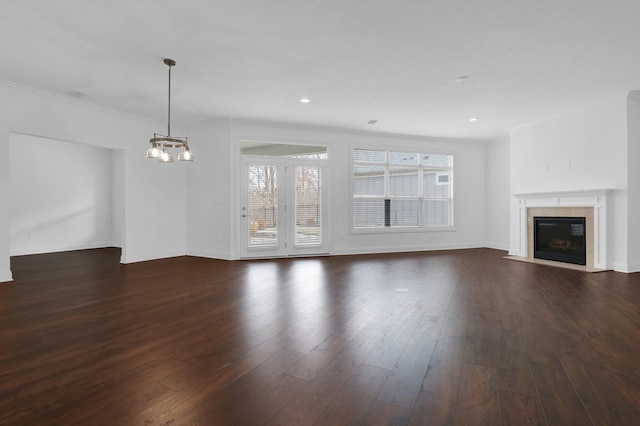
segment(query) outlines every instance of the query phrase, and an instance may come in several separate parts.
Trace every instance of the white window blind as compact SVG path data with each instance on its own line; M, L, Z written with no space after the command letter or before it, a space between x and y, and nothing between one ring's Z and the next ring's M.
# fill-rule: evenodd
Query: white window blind
M295 197L295 213L296 217L295 230L295 246L303 246L318 245L322 244L322 211L321 171L320 167L310 166L295 166L295 184L296 188Z

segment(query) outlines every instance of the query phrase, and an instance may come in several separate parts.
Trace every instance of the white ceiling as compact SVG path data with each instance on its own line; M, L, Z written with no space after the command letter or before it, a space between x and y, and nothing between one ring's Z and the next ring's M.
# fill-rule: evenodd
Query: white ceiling
M500 136L511 128L588 105L604 97L622 94L640 88L640 1L636 0L273 0L0 0L0 79L62 95L70 91L86 93L82 100L163 122L166 116L167 68L162 61L166 56L178 62L172 73L172 125L183 128L198 127L229 118L283 122L416 135L485 139ZM303 96L312 99L308 105L297 102ZM462 74L470 77L466 82L455 81ZM480 118L474 124L467 120L472 117Z

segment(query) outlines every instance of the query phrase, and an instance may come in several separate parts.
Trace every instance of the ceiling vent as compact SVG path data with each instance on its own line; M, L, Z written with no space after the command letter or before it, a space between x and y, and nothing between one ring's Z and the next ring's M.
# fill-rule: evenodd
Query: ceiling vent
M68 90L70 91L65 92L65 95L74 98L79 98L85 96L86 96L86 94L78 91Z

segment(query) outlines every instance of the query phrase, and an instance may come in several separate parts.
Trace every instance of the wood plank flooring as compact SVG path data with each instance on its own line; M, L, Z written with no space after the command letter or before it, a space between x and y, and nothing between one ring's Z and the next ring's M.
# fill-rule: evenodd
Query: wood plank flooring
M640 274L590 273L504 260L504 252L487 249L436 252L227 262L189 256L120 266L118 249L102 249L11 258L15 282L0 284L0 424L23 425L544 425L640 425Z

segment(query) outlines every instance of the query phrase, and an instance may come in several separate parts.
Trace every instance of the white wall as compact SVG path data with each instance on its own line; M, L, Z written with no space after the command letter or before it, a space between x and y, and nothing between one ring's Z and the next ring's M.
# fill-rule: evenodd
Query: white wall
M244 140L254 140L328 146L330 158L332 233L332 253L337 254L491 246L501 249L506 241L504 198L507 180L511 183L511 193L603 188L613 188L609 219L609 259L615 270L638 270L640 250L640 228L629 224L628 218L640 216L640 168L634 167L640 158L640 107L637 97L616 97L584 109L512 130L508 140L501 139L485 144L481 142L409 137L284 125L234 122L188 132L197 159L195 163L166 165L144 159L148 138L165 123L151 122L84 103L0 83L0 150L10 153L0 158L0 281L11 280L9 257L12 243L10 231L11 192L10 169L13 161L10 146L11 134L26 134L110 149L116 161L112 161L112 241L123 245L123 263L187 254L230 259L239 258L238 225L238 177L239 143ZM376 234L358 234L351 231L350 188L350 154L353 147L391 147L455 154L455 231ZM504 168L509 163L508 179Z
M107 149L19 134L10 134L10 255L19 255L111 246L112 241L112 152Z
M9 228L10 220L9 201L10 197L9 174L9 155L0 155L0 282L12 281L12 274L10 268L10 237ZM0 147L5 153L9 151L9 132L7 128L0 125Z
M124 178L123 263L185 254L186 248L186 198L185 191L186 179L185 164L164 165L144 158L149 138L167 123L148 122L138 118L97 107L87 103L54 96L3 83L0 87L0 151L9 152L10 133L28 134L124 151L123 174ZM0 156L0 268L0 281L11 280L10 264L9 167L11 154ZM198 147L194 144L193 149L197 152Z
M195 133L203 146L207 146L202 163L188 172L189 214L188 253L211 257L236 259L240 257L239 241L238 166L240 155L240 142L245 141L277 142L328 146L329 158L330 211L332 224L331 233L331 254L342 254L479 247L485 246L485 147L483 142L409 137L368 133L357 133L338 130L288 125L240 122L234 121ZM350 191L351 171L351 151L355 146L407 149L419 151L454 153L455 231L405 232L365 234L351 232L351 195Z
M237 226L237 206L239 142L246 139L320 145L328 145L331 158L331 206L335 225L332 230L333 254L385 251L419 250L484 246L485 209L484 168L485 148L482 142L446 140L348 132L326 129L230 122L222 125L190 132L190 142L198 158L195 163L166 165L144 159L148 138L165 123L147 121L89 104L0 82L0 149L10 155L0 157L0 199L5 200L0 206L0 281L11 280L10 261L10 201L11 186L9 171L12 160L9 148L11 134L29 135L111 149L113 158L119 159L112 163L112 207L111 242L122 243L124 263L181 255L186 253L225 258L237 258L239 254ZM381 234L355 234L351 232L350 201L349 186L343 183L350 180L350 154L353 146L379 146L453 153L456 157L455 172L456 197L455 216L456 229L452 232L428 232Z
M628 271L640 272L640 165L640 91L634 91L629 94L627 102L628 146L627 162L628 178L628 216L629 220L628 229Z
M188 166L187 173L187 209L188 215L187 238L187 254L197 256L225 259L232 259L232 245L235 240L231 214L231 204L233 189L233 157L231 153L230 134L230 126L226 123L190 132L190 145L197 146L196 161Z
M512 194L609 188L614 190L608 210L608 234L607 254L608 266L621 271L627 270L627 199L627 107L626 94L601 101L595 105L515 129L510 132L510 177ZM516 200L511 198L511 250L517 252L517 210Z
M343 254L426 250L483 247L485 243L485 168L484 164L485 152L485 144L478 141L444 140L440 139L403 137L388 135L362 134L337 134L332 137L331 151L334 182L333 189L334 228L333 239L334 254ZM351 150L355 147L369 147L392 148L419 152L446 153L454 155L454 231L405 232L373 234L352 233L351 204Z
M485 157L486 177L485 185L486 189L486 235L485 239L487 247L503 250L509 250L509 223L510 193L510 151L509 135L486 143L486 153Z
M111 247L122 247L123 234L124 230L124 217L125 213L124 204L124 160L125 156L123 150L110 150L112 159L111 158L112 171L111 169L112 179L111 187L112 191L111 202Z

